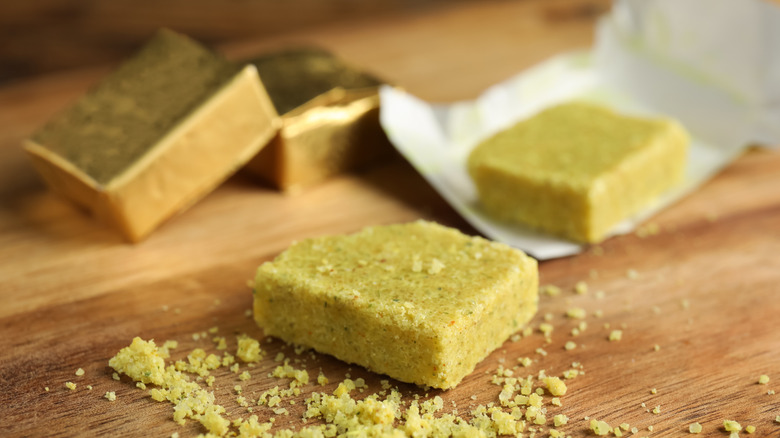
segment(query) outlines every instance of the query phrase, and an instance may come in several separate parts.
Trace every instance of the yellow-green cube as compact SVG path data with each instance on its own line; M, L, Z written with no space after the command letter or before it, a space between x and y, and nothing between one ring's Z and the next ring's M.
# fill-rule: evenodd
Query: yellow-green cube
M260 266L255 280L254 299L255 319L266 333L292 343L306 346L403 381L444 389L454 387L483 359L532 318L537 308L538 271L536 261L520 251L503 244L465 235L456 230L430 222L418 221L414 223L369 227L353 235L312 238L294 244L274 260Z
M479 144L471 153L468 160L468 170L476 185L482 206L488 214L501 221L522 224L580 242L597 242L604 239L615 225L638 212L662 194L683 181L689 140L685 129L674 120L632 117L617 114L608 109L581 102L570 102L550 108L499 133Z

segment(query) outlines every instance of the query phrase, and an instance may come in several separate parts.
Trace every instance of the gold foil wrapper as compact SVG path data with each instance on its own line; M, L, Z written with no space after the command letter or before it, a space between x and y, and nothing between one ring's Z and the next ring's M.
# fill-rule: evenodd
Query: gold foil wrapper
M36 168L52 190L89 210L97 217L115 226L131 241L141 240L168 218L192 205L253 157L276 134L280 121L252 65L241 69L186 37L170 31L162 31L136 54L70 107L55 117L27 141L26 148Z
M258 68L261 80L281 118L281 129L275 138L248 164L247 169L285 190L292 190L310 185L333 175L362 166L390 153L392 148L379 123L379 98L377 93L381 80L349 66L329 52L318 49L297 49L272 54L249 61Z

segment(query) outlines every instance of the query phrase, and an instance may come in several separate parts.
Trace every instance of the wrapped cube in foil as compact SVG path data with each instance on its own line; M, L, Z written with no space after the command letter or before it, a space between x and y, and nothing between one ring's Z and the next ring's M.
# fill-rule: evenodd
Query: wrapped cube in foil
M248 164L246 168L284 190L307 186L339 173L364 165L390 153L392 149L379 123L379 98L377 93L381 80L348 65L324 49L301 48L272 53L246 62L256 67L262 81L281 120L281 128L277 136Z
M168 218L193 204L257 154L277 132L280 121L259 79L255 66L238 67L185 36L163 29L137 53L67 109L57 115L27 141L26 148L36 168L51 188L118 228L131 241L141 240Z

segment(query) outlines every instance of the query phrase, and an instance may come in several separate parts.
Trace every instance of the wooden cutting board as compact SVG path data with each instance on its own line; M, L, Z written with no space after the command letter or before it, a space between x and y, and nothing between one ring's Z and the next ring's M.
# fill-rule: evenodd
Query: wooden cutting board
M43 77L0 87L0 436L97 435L170 436L174 431L186 436L204 432L194 421L181 428L171 421L171 405L154 402L125 377L115 382L107 360L135 337L179 340L178 358L197 347L214 348L212 343L192 336L215 326L235 350L235 334L246 333L262 339L262 333L245 313L252 303L247 283L258 265L274 257L294 240L316 235L352 232L365 226L427 218L477 234L400 158L361 172L339 177L292 197L284 195L239 174L189 210L168 222L144 242L133 246L45 188L19 147L22 139L107 71L102 67ZM752 149L696 192L650 220L661 232L643 238L635 234L616 237L577 256L540 263L541 281L563 289L558 297L542 296L535 327L549 314L554 328L549 344L540 333L506 344L487 359L457 388L444 392L399 385L405 397L441 395L449 412L453 401L462 415L478 404L496 401L500 388L489 381L499 364L515 366L518 357L532 357L534 364L520 372L558 374L580 361L586 374L571 381L562 407L549 407L548 418L561 412L572 419L564 429L572 436L588 436L586 417L602 419L613 425L626 422L641 429L638 436L684 436L693 421L703 424L706 436L724 436L723 419L757 426L756 436L780 436L780 396L766 393L780 388L780 152ZM604 3L528 1L471 4L425 12L420 15L350 23L225 47L230 56L244 56L295 42L316 42L425 98L444 101L475 97L482 89L558 52L590 46L595 18ZM262 344L269 353L244 383L226 369L218 370L215 394L232 418L249 415L235 403L234 385L241 383L249 400L280 382L267 376L277 351L296 359L293 349L273 339ZM371 389L378 390L381 377L320 354L305 365L315 377L320 367L332 384L305 390L332 391L345 374L366 379ZM578 323L563 316L571 306L588 309L588 329L575 338L569 333ZM281 427L299 427L304 395L276 423ZM577 281L586 281L590 291L582 296L572 290ZM612 329L624 331L620 342L606 340ZM262 420L272 414L265 406L254 409ZM106 391L115 391L118 399L112 403L103 398ZM756 383L762 373L772 378L767 386ZM564 351L566 341L575 341L577 349ZM78 385L74 392L63 386L68 380ZM660 405L659 415L647 411Z

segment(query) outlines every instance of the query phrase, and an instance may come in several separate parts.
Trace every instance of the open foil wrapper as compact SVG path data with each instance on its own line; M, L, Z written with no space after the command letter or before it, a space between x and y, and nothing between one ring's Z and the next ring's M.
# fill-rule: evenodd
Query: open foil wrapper
M630 232L641 222L691 192L733 160L750 144L780 145L780 36L780 8L762 1L698 0L623 0L615 3L611 12L598 24L596 44L592 50L559 55L487 90L475 100L442 105L425 102L401 90L388 86L381 87L381 123L392 143L426 179L465 219L486 236L522 249L541 260L572 255L583 251L584 245L527 228L495 221L480 210L477 192L466 168L468 154L480 141L549 106L573 99L589 101L625 114L672 117L681 122L692 135L685 182L636 215L620 223L612 230L611 236ZM700 19L704 10L707 20Z

